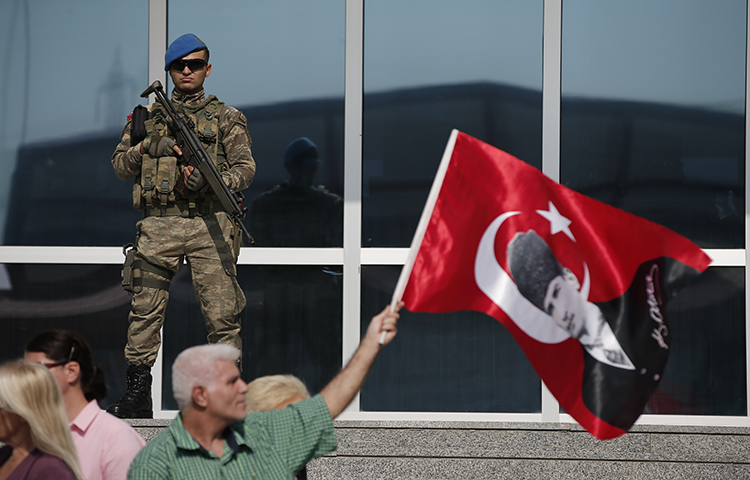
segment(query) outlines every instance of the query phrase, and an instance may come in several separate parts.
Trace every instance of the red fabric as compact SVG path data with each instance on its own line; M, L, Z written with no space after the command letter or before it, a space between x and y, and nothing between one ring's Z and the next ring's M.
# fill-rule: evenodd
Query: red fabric
M479 140L459 132L446 174L402 297L408 310L416 312L443 312L470 310L483 312L495 318L508 328L523 349L539 375L566 411L594 436L601 439L617 437L626 431L601 421L584 405L581 396L584 369L583 352L579 341L569 337L560 343L542 343L527 335L479 288L475 279L475 261L480 240L490 224L500 215L507 212L519 212L503 222L496 235L494 252L498 263L510 275L506 257L506 247L515 234L533 229L545 240L561 264L571 270L579 280L584 278L585 264L592 278L588 300L593 303L607 302L625 295L633 282L635 273L645 261L666 257L674 259L701 273L711 261L695 244L664 227L582 195L547 178L537 169L514 157ZM550 221L539 213L550 211L550 201L563 218L570 220L569 228L574 240L563 231L552 234ZM550 329L560 328L550 322Z

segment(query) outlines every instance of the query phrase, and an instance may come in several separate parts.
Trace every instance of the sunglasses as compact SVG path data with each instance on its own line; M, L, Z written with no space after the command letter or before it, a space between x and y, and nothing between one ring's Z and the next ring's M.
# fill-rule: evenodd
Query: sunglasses
M49 369L51 369L59 366L63 366L71 362L73 358L73 356L75 352L75 345L72 345L67 360L53 363L48 363L40 362L41 364Z
M42 363L40 364L50 369L60 366L63 366L70 362L64 361L63 362L49 363Z
M191 72L195 72L201 70L206 67L208 61L201 59L180 59L172 62L170 69L174 71L183 71L187 67Z

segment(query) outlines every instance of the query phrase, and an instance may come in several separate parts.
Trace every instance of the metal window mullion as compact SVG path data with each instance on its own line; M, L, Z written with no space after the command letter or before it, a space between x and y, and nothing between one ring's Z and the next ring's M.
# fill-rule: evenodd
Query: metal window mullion
M543 37L543 60L542 125L542 172L555 181L560 182L560 112L561 90L561 52L562 22L562 0L544 0ZM560 421L559 410L559 404L542 381L542 422L556 422Z
M744 244L745 250L745 325L746 339L745 337L746 364L745 368L746 376L746 411L745 416L747 420L747 424L750 424L750 315L748 315L748 305L750 305L750 291L747 287L750 283L750 270L748 267L750 260L747 247L750 242L750 228L748 225L748 214L750 211L750 198L748 195L750 184L750 169L748 169L748 157L750 150L750 125L747 120L747 116L750 111L750 84L747 82L750 77L750 34L748 31L750 24L750 8L746 1L746 64L745 93L745 240Z
M345 83L344 142L344 237L343 241L344 261L343 269L342 340L342 365L346 363L358 346L360 334L361 289L362 171L362 141L363 87L364 0L346 0L345 23ZM345 411L340 418L345 417L347 413L355 413L359 411L359 393Z
M148 55L148 76L147 83L143 85L143 91L152 82L158 79L166 86L166 73L163 68L164 56L167 46L167 0L149 0ZM153 379L151 388L153 403L153 418L173 418L175 413L162 411L163 397L162 393L164 358L163 345L164 341L163 328L160 333L162 338L155 364L152 370Z

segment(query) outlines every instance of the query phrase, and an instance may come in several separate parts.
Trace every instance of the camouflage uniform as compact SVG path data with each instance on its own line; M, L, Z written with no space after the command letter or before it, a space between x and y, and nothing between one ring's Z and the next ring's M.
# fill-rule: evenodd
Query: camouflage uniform
M139 153L140 144L130 145L131 121L122 131L121 140L112 157L112 163L117 176L122 179L135 177L134 202L137 208L144 210L144 218L137 223L136 251L142 260L167 272L173 276L179 271L185 258L192 275L194 290L206 323L208 343L227 343L241 349L240 326L237 316L245 306L245 297L236 279L236 261L239 250L239 229L224 211L210 190L203 189L188 200L181 198L172 190L162 198L164 203L144 203L142 192L143 166L150 157ZM250 148L251 142L245 116L235 108L222 104L212 96L206 99L205 90L185 96L173 90L172 101L178 113L189 116L193 120L218 116L218 142L206 138L208 132L196 131L208 153L218 163L222 178L234 192L239 192L249 186L255 174L255 163ZM160 344L160 329L163 324L169 295L167 290L144 285L141 291L134 294L129 319L128 339L125 354L129 365L153 366ZM157 279L161 276L144 270L143 277ZM155 104L150 106L152 120L160 106ZM176 165L175 179L184 167ZM210 108L218 106L218 110L215 114Z

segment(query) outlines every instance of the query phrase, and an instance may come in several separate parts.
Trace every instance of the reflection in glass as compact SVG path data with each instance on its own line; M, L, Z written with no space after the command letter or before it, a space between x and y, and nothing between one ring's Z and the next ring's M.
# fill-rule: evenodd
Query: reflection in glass
M475 312L460 312L445 314L419 314L402 310L398 336L379 355L361 392L361 407L363 411L488 412L531 413L541 412L541 385L539 379L520 348L504 326L489 316ZM372 316L382 310L390 301L401 267L389 266L369 266L362 269L363 293L361 330L365 330Z
M686 288L669 305L670 332L672 336L669 359L658 389L647 407L646 413L656 413L686 415L747 415L745 320L745 272L743 268L721 267L712 267L699 277L697 282Z
M35 264L0 264L0 322L3 326L3 334L0 338L0 362L22 357L25 344L40 332L56 329L75 331L84 336L91 346L95 365L103 367L110 389L109 396L100 403L103 408L117 400L124 393L126 364L123 352L128 324L127 318L130 307L130 297L121 289L120 265L57 265Z
M239 265L237 278L247 298L247 305L241 315L243 351L243 377L247 382L262 375L290 373L302 379L311 393L317 393L330 381L341 368L342 346L342 294L340 266L245 266ZM164 356L163 409L177 409L171 394L171 365L178 354L188 346L206 343L204 322L193 292L189 271L185 267L172 281L165 325L163 350Z
M250 229L258 246L305 247L328 247L341 246L343 239L343 198L314 183L320 164L320 159L317 146L307 137L302 137L290 143L284 154L284 165L289 173L289 178L254 199L250 211Z
M0 54L3 70L0 80L0 236L4 245L121 245L132 237L132 223L137 214L130 205L131 184L116 179L109 161L127 116L141 99L137 96L147 83L148 53L148 0L121 3L71 1L63 2L12 1L0 2L0 29L3 48Z
M541 168L542 1L517 0L498 2L474 0L460 2L427 0L405 2L383 0L365 3L363 154L363 246L381 247L390 246L405 247L409 245L451 130L457 128Z
M169 42L186 32L192 32L206 42L210 50L212 72L205 84L206 92L239 109L246 115L258 172L251 186L243 192L248 208L254 198L289 180L289 173L283 162L285 149L295 138L308 137L318 146L320 161L313 184L339 196L343 195L344 65L345 2L331 0L279 2L275 0L259 0L251 2L232 0L217 2L207 9L203 0L170 0L168 22ZM273 211L272 218L264 218L258 232L249 229L261 246L340 246L344 240L342 234L326 232L324 240L317 235L307 239L266 231L265 226L270 222L274 227L297 220L285 218L287 211ZM246 224L250 226L254 221L251 214ZM195 11L202 12L198 23Z
M561 138L561 183L580 192L666 226L690 238L704 248L744 248L745 163L745 73L746 1L729 1L720 3L674 0L655 2L641 0L628 2L583 1L566 3L563 7Z

